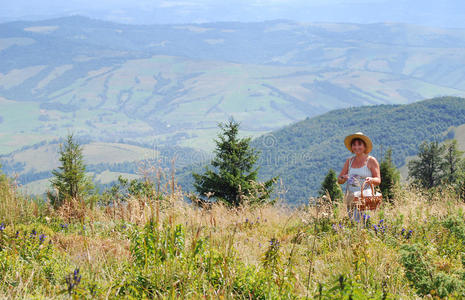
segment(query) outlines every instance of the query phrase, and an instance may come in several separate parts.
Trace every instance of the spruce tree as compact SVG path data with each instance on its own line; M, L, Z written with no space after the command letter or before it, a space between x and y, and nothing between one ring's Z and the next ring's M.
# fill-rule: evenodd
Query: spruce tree
M51 203L56 208L60 206L71 199L83 201L83 197L87 195L92 188L92 184L85 174L85 166L83 160L82 148L75 140L72 134L68 135L64 144L60 144L59 154L60 156L59 160L61 164L57 170L52 171L53 177L50 182L56 193L50 192L47 193Z
M447 184L454 184L457 180L459 175L459 171L462 159L463 151L458 150L457 140L453 139L445 145L445 150L443 164L443 181Z
M328 193L332 201L333 200L339 200L343 198L343 193L341 188L337 181L337 176L334 170L330 169L325 177L325 178L321 186L319 193L320 196L324 196Z
M198 193L203 197L212 197L233 206L239 206L245 202L256 203L263 203L268 200L273 190L273 184L277 178L273 178L263 183L257 182L257 176L258 168L254 166L260 154L254 149L250 145L251 138L238 138L239 124L231 118L227 123L223 123L219 124L221 131L215 141L216 147L214 152L215 156L211 161L212 169L207 166L204 174L193 173L194 181L194 186Z
M395 188L399 185L400 179L400 173L395 166L392 161L392 150L389 148L383 160L380 165L381 184L379 186L382 194L385 199L392 200L394 195Z
M438 185L442 182L444 165L443 160L443 155L446 148L435 141L430 143L424 142L419 147L418 159L413 160L408 163L409 173L409 177L413 179L414 183L424 188L429 189Z

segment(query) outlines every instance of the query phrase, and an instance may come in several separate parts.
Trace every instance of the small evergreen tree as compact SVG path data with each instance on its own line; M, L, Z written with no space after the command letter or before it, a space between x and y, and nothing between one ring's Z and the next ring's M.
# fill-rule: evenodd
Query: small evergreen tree
M53 177L50 181L53 188L55 189L56 193L50 192L47 193L51 203L56 208L60 206L71 199L85 200L82 198L85 197L93 187L91 182L85 174L85 166L83 161L82 148L74 139L73 135L71 134L67 136L65 144L60 144L59 156L60 155L59 161L62 163L57 170L52 171Z
M409 177L412 178L415 183L424 188L429 189L438 185L441 183L443 176L443 167L444 169L443 156L446 147L435 141L430 143L424 142L419 147L418 159L413 160L408 163Z
M395 166L392 161L392 150L388 149L384 158L380 165L380 170L381 180L380 189L382 194L385 199L392 200L394 195L395 188L399 185L400 179L400 173Z
M233 206L238 206L247 201L254 203L261 203L266 202L273 190L273 184L277 178L273 178L263 183L257 182L257 176L258 168L253 168L258 158L258 154L254 149L250 147L250 138L238 138L239 124L232 119L228 123L218 125L222 131L218 136L216 142L215 156L211 162L214 169L212 170L207 167L204 174L193 173L194 181L194 187L201 196L210 196Z
M457 142L458 141L454 139L445 145L445 151L443 163L443 181L448 184L455 184L458 178L459 172L460 167L462 159L463 151L458 150Z
M320 196L324 196L328 193L332 201L343 199L343 193L341 188L337 181L337 176L334 170L330 169L325 177L324 181L322 183L319 193Z

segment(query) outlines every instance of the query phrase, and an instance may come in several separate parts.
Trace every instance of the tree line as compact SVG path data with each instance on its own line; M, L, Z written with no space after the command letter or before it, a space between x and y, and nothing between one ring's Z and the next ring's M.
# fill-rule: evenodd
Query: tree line
M202 205L218 201L222 202L230 206L238 207L246 203L253 204L273 203L273 193L278 177L273 177L265 181L258 180L258 172L259 168L256 164L260 154L251 144L251 138L239 138L239 124L232 119L219 125L220 132L215 140L216 146L213 158L203 172L191 172L196 192L189 195L190 199ZM94 183L85 173L86 167L83 161L82 147L72 135L68 135L64 143L60 144L59 153L60 166L52 172L53 177L51 181L52 190L47 193L48 198L53 206L58 207L70 199L78 199L84 202L89 201L98 201L102 204L109 204L111 199L116 198L123 201L131 195L136 196L153 196L153 191L159 189L153 182L136 179L130 180L120 177L117 184L106 190L103 195L97 196ZM420 145L416 159L411 160L408 164L409 172L409 178L411 185L425 189L431 189L440 186L446 186L454 188L460 198L465 199L465 161L462 157L464 152L458 150L457 141L452 140L444 144L437 142L424 142ZM391 202L394 197L396 189L400 188L400 175L392 159L393 154L390 148L381 162L380 167L382 182L379 187L385 199ZM320 196L328 196L331 200L343 199L342 187L337 183L337 177L335 171L330 169L322 181L319 192Z
M272 202L271 197L276 177L262 182L257 179L258 169L256 163L260 155L250 144L251 138L239 138L239 123L232 119L227 122L220 124L220 132L216 141L215 156L202 174L193 172L194 184L197 194L190 194L191 200L203 206L209 203L217 201L224 203L229 206L237 207L246 204L260 204ZM60 144L59 155L60 166L56 170L52 171L53 177L50 181L53 189L46 194L51 204L55 207L59 207L68 201L76 199L84 203L96 200L95 186L90 177L85 174L86 168L83 159L82 148L71 133L64 143ZM100 196L98 201L102 204L109 204L116 199L123 201L130 196L154 196L159 189L154 182L147 179L143 180L133 179L132 181L119 176L118 183L107 190Z

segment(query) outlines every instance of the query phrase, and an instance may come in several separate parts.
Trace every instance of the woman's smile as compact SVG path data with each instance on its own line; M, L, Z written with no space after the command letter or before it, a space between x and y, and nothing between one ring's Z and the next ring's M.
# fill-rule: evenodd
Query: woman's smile
M352 145L352 151L356 154L361 154L365 152L365 144L364 146L363 142L356 140Z

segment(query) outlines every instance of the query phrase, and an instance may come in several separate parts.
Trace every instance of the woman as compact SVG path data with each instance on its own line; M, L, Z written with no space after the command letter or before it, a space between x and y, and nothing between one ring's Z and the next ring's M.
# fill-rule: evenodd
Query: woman
M357 133L347 136L344 141L345 145L355 156L347 159L341 172L338 178L338 183L342 184L348 181L345 199L349 213L350 214L354 213L354 217L358 218L359 214L353 204L354 192L361 190L361 187L365 181L365 189L370 189L370 183L376 186L381 183L379 162L373 157L368 155L371 151L373 147L371 140L361 132L357 132Z

